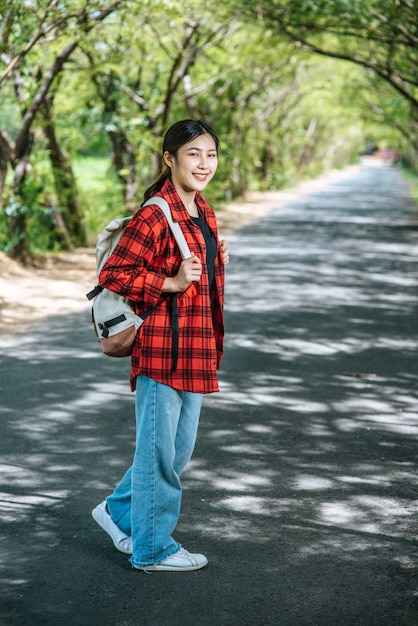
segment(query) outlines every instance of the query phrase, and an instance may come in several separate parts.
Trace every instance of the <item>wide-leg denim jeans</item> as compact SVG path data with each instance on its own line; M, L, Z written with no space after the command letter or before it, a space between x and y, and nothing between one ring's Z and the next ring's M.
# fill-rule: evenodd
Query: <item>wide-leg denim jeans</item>
M138 376L136 382L136 447L133 463L113 492L106 500L111 517L123 532L132 536L133 552L131 560L132 565L144 566L159 562L177 551L180 546L172 537L180 512L182 490L180 476L191 458L195 444L202 401L202 395L178 390L143 376Z

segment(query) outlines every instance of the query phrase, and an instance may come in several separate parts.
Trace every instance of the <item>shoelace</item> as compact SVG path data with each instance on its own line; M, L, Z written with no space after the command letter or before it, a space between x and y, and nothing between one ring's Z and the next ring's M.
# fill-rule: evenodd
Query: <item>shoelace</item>
M191 555L189 551L182 546L180 546L179 550L174 554L179 554L179 553L183 556L187 557L191 557Z

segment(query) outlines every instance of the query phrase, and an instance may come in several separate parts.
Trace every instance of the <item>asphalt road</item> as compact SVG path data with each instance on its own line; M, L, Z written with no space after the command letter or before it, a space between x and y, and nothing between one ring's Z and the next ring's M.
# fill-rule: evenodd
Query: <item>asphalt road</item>
M102 357L94 340L87 312L55 317L22 334L0 340L1 447L0 488L0 621L1 625L166 626L276 625L283 626L407 626L418 623L417 536L417 300L418 214L396 169L368 163L333 184L271 212L230 237L231 263L228 269L226 350L221 377L221 392L205 399L196 453L184 476L183 510L176 537L191 551L203 551L209 559L208 568L188 574L136 572L91 518L90 510L105 497L130 463L134 441L133 398L128 389L128 362Z

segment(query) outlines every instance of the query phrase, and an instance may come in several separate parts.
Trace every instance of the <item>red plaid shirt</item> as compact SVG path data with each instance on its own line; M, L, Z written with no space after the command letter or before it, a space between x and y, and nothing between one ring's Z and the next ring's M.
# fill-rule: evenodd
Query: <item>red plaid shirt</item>
M191 283L185 291L178 294L178 320L179 330L177 367L173 373L172 330L171 314L173 298L171 294L161 293L165 278L175 276L178 272L181 261L180 252L162 211L155 205L140 208L129 223L122 238L100 273L99 281L102 286L126 297L133 302L137 313L141 313L157 305L156 310L148 316L138 331L133 349L131 365L131 389L135 390L135 378L139 373L177 389L203 394L218 391L217 371L222 357L224 329L223 311L224 297L224 266L219 244L215 213L200 194L196 194L196 200L202 213L218 242L218 251L215 262L215 275L210 294L205 259L205 241L199 227L194 223L169 178L158 194L169 203L174 220L180 224L190 249L203 263L203 272L200 281Z

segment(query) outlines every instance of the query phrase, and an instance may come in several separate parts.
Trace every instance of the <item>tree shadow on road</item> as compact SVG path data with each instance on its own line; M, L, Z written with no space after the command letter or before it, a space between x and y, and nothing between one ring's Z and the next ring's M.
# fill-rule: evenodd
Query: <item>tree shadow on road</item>
M90 510L109 493L131 461L134 448L134 401L128 387L129 362L103 357L94 342L87 312L56 317L24 334L2 340L0 368L2 462L0 508L2 523L0 574L3 588L1 618L5 624L185 624L376 625L416 623L416 524L417 344L414 313L417 301L412 249L416 242L414 227L396 230L380 217L370 229L343 219L327 226L327 202L332 205L333 190L323 197L323 213L311 211L316 237L303 233L302 213L294 236L299 204L295 203L287 223L285 210L271 213L256 226L246 227L232 243L233 269L228 276L227 341L221 377L221 392L205 399L195 454L184 475L183 510L176 537L192 550L204 551L210 560L207 569L185 575L147 574L132 571L126 556L117 552L108 538L91 520ZM373 242L375 224L379 227L378 245Z
M91 340L90 327L83 332L79 345L88 346L83 355L72 339L84 318L81 314L53 319L48 338L41 327L24 336L25 345L10 346L2 359L2 440L3 446L1 502L3 532L1 566L6 616L22 615L20 623L52 623L60 617L74 623L84 614L85 623L110 623L112 597L123 593L126 623L152 623L152 614L164 619L166 608L154 603L169 591L177 611L172 623L230 624L323 623L359 624L364 614L368 624L411 623L414 594L414 554L416 430L416 400L411 394L413 357L404 349L402 357L390 347L367 346L337 350L335 337L327 343L311 337L311 342L261 339L256 330L242 336L237 318L228 322L238 331L230 337L221 378L221 393L205 399L196 453L184 476L185 494L178 538L193 549L205 549L210 559L210 567L188 579L140 579L99 528L90 520L90 509L108 493L130 463L134 444L133 398L128 389L128 363L104 358ZM188 621L187 605L180 605L176 593L183 597L187 589L202 615L199 622ZM139 603L150 621L135 622L133 615ZM258 315L259 326L269 325L269 313Z

